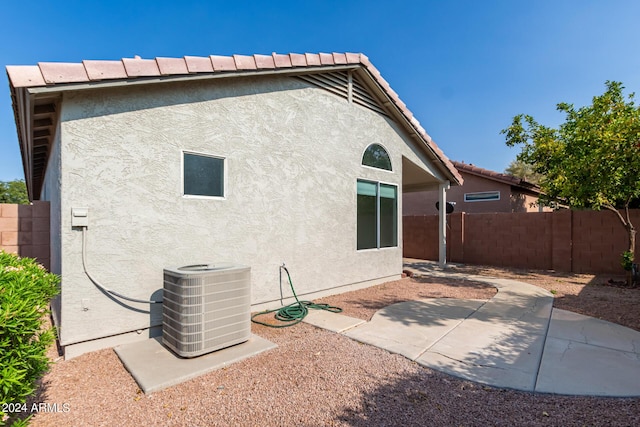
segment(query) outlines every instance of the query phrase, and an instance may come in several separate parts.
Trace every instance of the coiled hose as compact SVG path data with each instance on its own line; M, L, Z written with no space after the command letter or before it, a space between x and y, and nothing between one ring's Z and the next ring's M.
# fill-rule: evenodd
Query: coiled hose
M257 313L251 316L251 322L273 328L282 328L292 326L298 324L306 317L309 309L315 309L324 310L335 313L340 313L343 309L327 304L317 304L310 301L299 300L293 286L290 274L286 267L283 264L280 268L285 271L294 297L296 302L280 308L279 309L267 310ZM286 323L283 324L271 324L256 320L258 316L266 315L271 313L275 313L274 318L278 321Z

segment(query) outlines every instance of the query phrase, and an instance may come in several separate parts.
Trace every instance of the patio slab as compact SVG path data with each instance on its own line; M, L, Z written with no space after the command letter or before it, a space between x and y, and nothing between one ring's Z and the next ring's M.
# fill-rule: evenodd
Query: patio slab
M304 318L304 322L320 328L329 330L333 332L341 333L367 322L364 320L355 318L344 315L323 310L310 310L306 317Z
M564 310L554 309L537 382L536 391L557 394L606 396L613 397L635 397L640 395L640 332L608 322Z
M489 301L446 299L429 299L398 303L379 310L370 321L347 329L343 334L354 339L404 356L422 365L465 379L497 387L545 393L618 397L640 397L640 332L622 326L574 313L553 308L553 296L544 289L518 281L481 276L468 276L440 269L433 263L412 260L405 267L417 274L480 281L493 285L499 292ZM333 313L326 313L323 319L324 325L331 325Z
M400 354L414 361L423 353L473 313L482 305L485 301L469 300L438 299L403 302L386 307L374 314L371 321L349 330L343 334L360 342L383 348L391 352Z
M247 342L193 358L181 358L162 345L160 337L116 347L114 350L144 393L152 393L197 377L277 347L277 345L256 335L252 335Z

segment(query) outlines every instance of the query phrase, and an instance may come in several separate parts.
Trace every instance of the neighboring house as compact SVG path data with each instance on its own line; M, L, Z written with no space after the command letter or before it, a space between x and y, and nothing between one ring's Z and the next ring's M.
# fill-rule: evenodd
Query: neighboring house
M82 265L85 252L87 272L105 287L126 296L146 300L162 296L163 268L200 263L226 261L251 266L253 311L279 305L282 293L291 296L280 276L280 265L286 263L298 293L306 298L362 287L401 277L402 265L402 197L405 192L427 189L444 189L462 182L460 175L364 55L333 53L140 59L128 57L119 61L90 61L7 67L22 156L30 199L51 201L51 271L62 275L61 293L52 310L66 357L159 334L161 322L161 305L132 302L102 292L92 283Z
M496 212L528 212L551 211L549 207L543 207L538 204L541 189L536 185L511 175L496 172L460 162L452 161L453 164L464 178L464 185L457 187L452 187L447 193L447 201L453 205L455 212L477 213ZM403 198L403 215L424 215L437 214L436 202L438 201L438 193L433 191L409 193Z

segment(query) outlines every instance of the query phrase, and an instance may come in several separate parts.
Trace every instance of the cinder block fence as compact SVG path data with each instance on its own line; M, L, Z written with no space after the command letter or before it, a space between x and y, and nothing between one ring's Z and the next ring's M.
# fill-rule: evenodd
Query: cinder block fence
M614 213L609 211L578 211L562 210L556 212L534 213L495 213L477 214L455 213L447 215L447 259L453 262L580 273L621 273L621 253L628 248L628 240L626 231ZM404 256L438 261L438 215L423 216L404 216L403 222ZM640 210L631 210L632 223L640 229ZM636 261L640 254L636 250Z
M37 201L30 205L0 204L0 248L8 252L16 253L21 256L35 258L48 269L50 268L50 207L49 202Z

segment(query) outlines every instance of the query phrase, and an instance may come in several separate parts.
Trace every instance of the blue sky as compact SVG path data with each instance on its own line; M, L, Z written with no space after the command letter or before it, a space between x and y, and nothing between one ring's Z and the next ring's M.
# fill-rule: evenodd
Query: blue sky
M592 97L605 91L605 80L622 81L629 92L640 91L640 3L636 0L552 0L348 1L279 1L196 1L188 0L120 1L27 0L2 2L0 24L0 64L5 65L34 65L40 62L79 62L85 59L117 59L139 55L144 58L243 54L342 52L361 52L366 54L449 158L502 172L520 150L506 147L501 132L519 112L533 115L542 124L557 126L564 118L554 109L557 102L568 102L580 106L590 103ZM22 168L6 74L0 72L0 182L23 177Z

